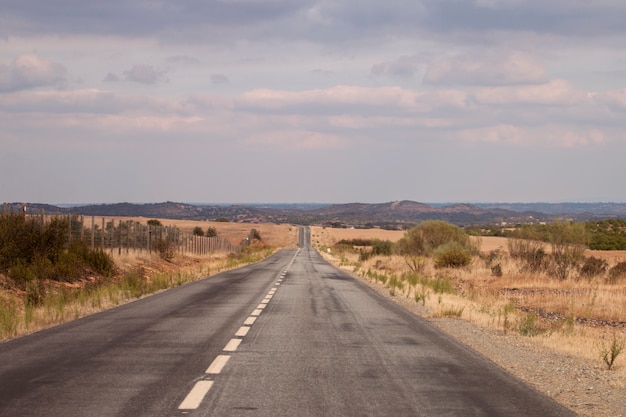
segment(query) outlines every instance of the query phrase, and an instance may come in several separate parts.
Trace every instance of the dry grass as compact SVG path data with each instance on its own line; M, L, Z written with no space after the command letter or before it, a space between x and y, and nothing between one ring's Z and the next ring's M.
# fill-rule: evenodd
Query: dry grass
M271 246L280 247L295 247L298 243L298 227L293 225L267 223L259 224L228 222L219 222L186 220L164 219L158 219L163 226L173 226L187 233L192 233L195 227L200 227L205 233L209 227L214 227L217 231L219 236L229 239L233 244L238 244L244 240L249 234L251 229L256 229L260 234L264 242ZM144 224L152 218L138 217L104 217L108 220L115 220L132 221Z
M176 254L172 259L164 260L158 254L135 250L109 251L119 271L118 277L96 284L96 278L87 278L80 282L70 283L47 283L48 287L47 294L42 305L34 307L25 304L23 291L6 289L1 285L6 278L0 275L0 340L25 334L107 309L135 298L132 289L126 289L122 281L129 275L136 274L150 291L164 289L212 275L237 266L257 260L271 253L272 248L295 247L298 241L298 227L286 225L213 222L159 219L164 226L174 226L190 234L197 225L205 231L210 227L215 227L219 235L237 244L244 240L253 228L259 232L264 244L259 246L254 254L239 258L233 258L226 252L215 252L202 256L193 256ZM109 217L108 219L137 221L144 224L148 219L139 217L131 218Z
M392 288L390 276L398 276L411 271L403 258L398 256L384 257L377 256L361 262L356 251L323 253L337 265L372 280L377 280L380 273L388 278L385 283L391 293L418 300L426 306L431 317L459 317L481 326L499 329L503 332L516 332L532 336L531 340L567 354L579 356L601 363L599 352L601 341L616 332L622 336L626 335L626 282L608 284L603 276L588 280L571 277L563 282L541 273L537 274L523 273L517 261L507 256L507 238L481 237L481 252L485 254L500 249L500 257L492 263L500 263L503 273L501 277L494 276L487 261L476 256L469 267L462 269L435 269L430 259L426 259L419 276L435 278L443 278L451 283L455 290L455 294L437 292L432 288L422 284L412 287L406 282L394 285L403 285L402 290ZM342 239L361 238L373 238L398 240L404 233L373 230L368 234L366 230L325 229L312 228L313 243L324 249ZM600 257L612 265L624 259L624 251L588 251L587 256ZM626 359L619 357L616 371L626 376Z

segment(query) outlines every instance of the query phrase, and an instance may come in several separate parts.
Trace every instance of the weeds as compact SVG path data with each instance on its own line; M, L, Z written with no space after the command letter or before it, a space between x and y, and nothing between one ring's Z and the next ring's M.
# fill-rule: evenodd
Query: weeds
M448 307L440 310L432 316L434 317L439 318L458 318L462 317L462 314L464 310L464 307Z
M521 335L528 336L535 336L539 334L539 330L537 326L537 314L534 312L530 312L523 317L520 321L518 330Z
M599 348L600 357L606 365L608 370L612 370L616 359L623 351L626 344L626 340L622 337L618 338L617 334L618 333L614 332L610 341L603 340Z

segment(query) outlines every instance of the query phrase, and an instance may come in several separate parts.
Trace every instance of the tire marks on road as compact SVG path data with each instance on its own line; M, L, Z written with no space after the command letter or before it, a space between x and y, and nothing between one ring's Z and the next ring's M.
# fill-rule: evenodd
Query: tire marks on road
M221 373L231 358L231 354L221 354L216 357L206 370L204 376L197 381L177 408L184 413L198 408L214 384L213 377ZM270 302L281 284L285 278L289 269L300 251L298 250L288 265L278 276L273 286L264 297L263 299L250 314L241 327L235 332L234 336L226 345L222 351L230 353L236 352L245 337L248 333L258 317L264 310Z

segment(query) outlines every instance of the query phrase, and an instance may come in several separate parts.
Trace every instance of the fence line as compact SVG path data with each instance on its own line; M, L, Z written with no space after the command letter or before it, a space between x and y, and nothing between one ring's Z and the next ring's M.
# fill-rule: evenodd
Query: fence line
M131 251L194 255L208 255L217 251L225 251L231 253L240 253L243 247L248 244L255 232L253 228L248 237L239 245L233 243L229 240L218 236L214 237L198 236L191 233L183 232L176 227L168 226L156 226L112 217L108 218L102 217L98 219L94 216L86 216L78 214L45 214L42 208L39 213L34 213L20 210L24 216L39 219L42 225L56 219L67 219L68 225L68 232L67 241L80 240L84 241L93 249L97 248L112 253L123 254ZM11 213L11 209L4 204L2 214Z

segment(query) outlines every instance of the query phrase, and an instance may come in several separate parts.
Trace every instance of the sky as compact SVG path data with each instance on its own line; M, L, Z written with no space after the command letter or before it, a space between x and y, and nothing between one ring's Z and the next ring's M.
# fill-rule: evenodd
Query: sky
M281 0L0 0L0 201L49 203L182 202L230 203L273 202L371 203L404 200L431 202L626 202L626 2L619 0Z

